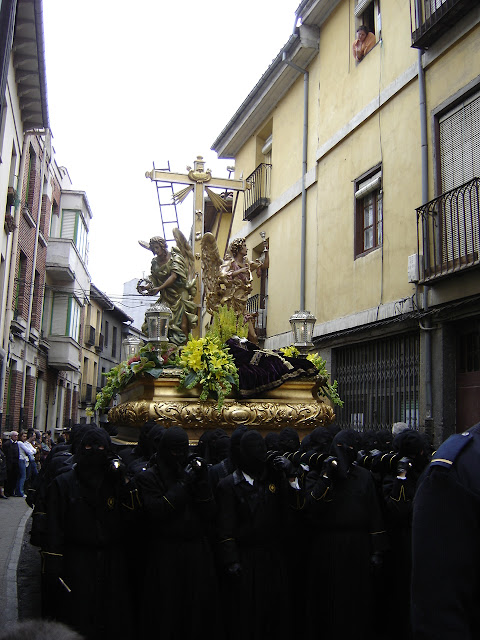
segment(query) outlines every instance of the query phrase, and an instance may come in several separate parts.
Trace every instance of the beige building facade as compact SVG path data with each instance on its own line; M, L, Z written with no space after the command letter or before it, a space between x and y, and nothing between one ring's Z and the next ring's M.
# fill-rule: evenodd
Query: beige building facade
M301 2L296 13L296 26L287 43L211 146L221 158L235 158L236 177L247 176L252 188L244 195L244 206L234 218L231 237L245 236L251 254L261 248L260 232L265 232L270 244L270 265L266 290L266 347L275 348L293 342L288 319L297 310L308 310L317 317L314 335L315 350L326 358L346 405L336 411L339 425L361 429L386 428L401 420L430 433L437 442L480 421L480 350L479 208L480 146L480 8L475 1L443 0L394 3L383 0L312 0ZM375 45L359 63L351 52L357 28L364 23L375 36Z

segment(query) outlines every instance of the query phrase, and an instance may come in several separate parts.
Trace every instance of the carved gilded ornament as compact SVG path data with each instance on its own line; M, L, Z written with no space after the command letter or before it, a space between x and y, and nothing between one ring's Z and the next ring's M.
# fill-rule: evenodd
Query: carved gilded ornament
M136 441L140 427L148 420L153 420L166 426L179 425L186 429L191 439L194 439L207 429L223 428L229 433L242 424L266 433L275 430L280 430L287 426L295 428L302 436L319 426L327 426L334 421L335 415L332 407L316 399L317 384L310 380L299 380L285 383L279 387L266 393L264 398L244 400L227 399L219 412L214 400L202 402L198 399L198 388L187 391L178 389L179 378L172 376L168 378L161 378L147 383L131 385L122 396L123 402L109 411L108 417L109 423L118 426L120 440Z
M203 161L203 156L197 156L197 159L194 163L194 167L193 169L189 166L186 167L188 172L188 178L194 182L198 183L202 183L209 182L212 177L210 168L205 170L205 164Z
M147 420L177 424L185 428L203 427L207 421L210 428L234 428L240 424L244 424L252 428L261 428L267 426L269 430L283 429L288 426L305 428L309 427L313 429L317 426L326 426L332 422L335 416L332 407L320 402L300 403L278 403L266 401L239 403L226 401L222 409L217 411L215 402L187 402L183 401L167 402L150 402L142 400L126 402L111 409L108 415L109 423L133 426L140 426Z

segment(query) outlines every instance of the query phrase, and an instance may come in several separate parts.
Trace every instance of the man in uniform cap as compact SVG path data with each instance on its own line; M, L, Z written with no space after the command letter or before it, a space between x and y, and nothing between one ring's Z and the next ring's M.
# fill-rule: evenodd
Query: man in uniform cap
M479 542L480 524L480 422L468 431L454 435L444 442L434 454L417 491L414 502L412 538L413 552L412 581L412 626L414 640L468 640L480 637L480 610L479 606L480 586L480 546Z

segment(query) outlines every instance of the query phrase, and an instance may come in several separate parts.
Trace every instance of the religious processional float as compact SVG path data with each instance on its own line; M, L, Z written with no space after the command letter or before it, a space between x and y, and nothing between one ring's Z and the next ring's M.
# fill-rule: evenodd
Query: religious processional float
M201 258L201 272L195 273L195 259L191 246L178 228L173 233L176 244L169 250L165 237L157 236L139 244L153 253L150 275L138 282L137 289L141 295L158 295L157 301L147 310L142 331L148 337L145 343L132 338L128 345L129 357L106 374L106 383L97 397L95 410L106 410L119 395L120 402L108 411L108 420L118 431L116 440L126 443L136 443L141 426L149 419L167 426L179 425L186 429L193 443L208 429L223 428L229 435L240 423L264 433L280 430L287 426L295 428L301 439L316 427L329 425L335 417L332 405L343 404L337 393L337 383L330 384L324 360L317 353L302 354L294 344L275 351L260 349L251 317L246 308L252 285L253 274L268 268L268 246L265 240L263 254L259 260L249 262L244 238L238 238L232 242L224 260L220 257L215 237L210 233L195 233L195 255ZM201 206L204 200L203 187L211 173L197 160L194 171L189 168L190 187L182 191L195 190L195 204ZM199 291L205 291L205 307L212 320L203 337L195 337L200 305ZM305 312L305 325L309 325L309 312ZM148 177L160 179L153 171ZM197 207L195 220L200 218ZM201 185L201 196L196 192Z

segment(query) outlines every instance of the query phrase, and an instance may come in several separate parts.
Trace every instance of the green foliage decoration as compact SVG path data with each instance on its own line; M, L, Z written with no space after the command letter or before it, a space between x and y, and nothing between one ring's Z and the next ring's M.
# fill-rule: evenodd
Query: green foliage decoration
M326 361L318 354L312 354L307 354L306 358L315 365L318 371L318 375L320 382L319 388L323 393L319 395L323 395L330 399L333 403L343 408L344 403L341 399L338 393L338 381L336 380L331 384L328 382L329 378L329 373L326 367ZM301 352L293 345L291 345L280 349L280 352L287 357L299 357Z
M234 310L225 305L219 307L213 316L213 320L212 324L207 330L206 335L219 340L220 344L224 344L234 335L245 339L248 335L248 326L245 322L242 316L237 316Z
M147 343L139 349L138 353L114 367L110 371L103 374L106 378L106 383L96 397L95 410L106 409L115 395L119 393L131 382L135 379L143 375L147 375L157 378L161 375L165 367L170 367L175 366L175 356L176 348L171 345L166 345L160 356L157 352L155 348L151 343Z

